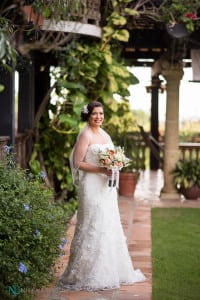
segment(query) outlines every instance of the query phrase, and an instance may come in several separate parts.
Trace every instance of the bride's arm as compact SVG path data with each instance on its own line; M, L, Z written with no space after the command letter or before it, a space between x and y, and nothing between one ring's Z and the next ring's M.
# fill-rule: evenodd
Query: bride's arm
M105 168L92 165L84 161L85 156L89 145L89 137L87 133L85 132L83 133L82 133L77 142L74 151L73 158L73 162L76 169L79 169L88 172L98 173L102 173L108 175L108 170Z

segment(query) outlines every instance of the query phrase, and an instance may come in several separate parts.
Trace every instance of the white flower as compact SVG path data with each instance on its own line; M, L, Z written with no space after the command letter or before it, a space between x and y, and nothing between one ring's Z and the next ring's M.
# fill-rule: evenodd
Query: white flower
M86 114L88 114L88 110L87 105L84 105L82 112Z

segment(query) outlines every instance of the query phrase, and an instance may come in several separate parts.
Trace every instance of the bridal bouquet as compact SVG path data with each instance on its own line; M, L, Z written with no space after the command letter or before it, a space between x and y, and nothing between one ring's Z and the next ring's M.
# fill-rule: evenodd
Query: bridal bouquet
M131 160L125 156L124 149L119 146L116 147L112 148L107 148L103 151L100 151L99 154L99 159L100 165L107 168L112 170L112 174L110 179L109 177L109 187L116 186L118 187L119 179L119 172L121 169L129 164Z

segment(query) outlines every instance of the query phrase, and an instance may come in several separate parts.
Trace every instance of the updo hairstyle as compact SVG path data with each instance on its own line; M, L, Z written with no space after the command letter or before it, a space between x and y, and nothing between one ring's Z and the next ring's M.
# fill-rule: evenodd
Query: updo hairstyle
M88 121L90 116L92 112L95 107L102 107L103 109L103 106L101 102L95 101L93 101L91 102L83 107L83 108L81 112L81 120L84 121Z

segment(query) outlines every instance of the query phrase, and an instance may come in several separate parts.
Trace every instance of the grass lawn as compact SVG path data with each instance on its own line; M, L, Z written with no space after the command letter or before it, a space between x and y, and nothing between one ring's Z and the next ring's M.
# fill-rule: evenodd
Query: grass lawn
M152 212L151 216L152 220L152 251L153 273L153 295L152 300L200 300L200 208L152 208Z

